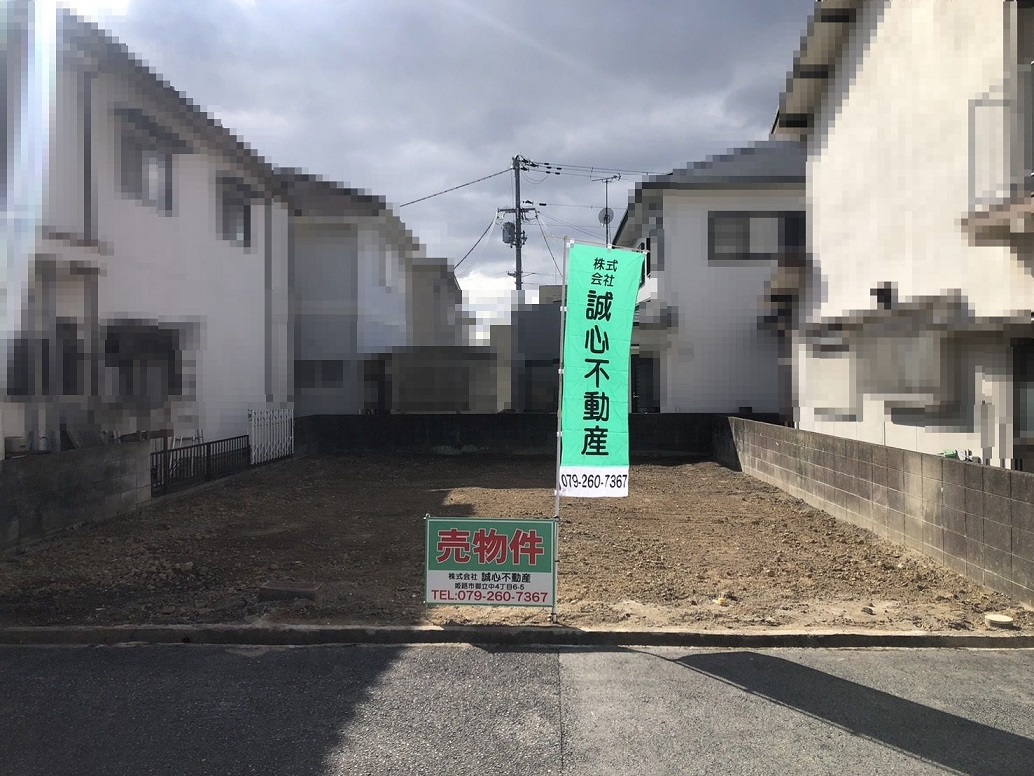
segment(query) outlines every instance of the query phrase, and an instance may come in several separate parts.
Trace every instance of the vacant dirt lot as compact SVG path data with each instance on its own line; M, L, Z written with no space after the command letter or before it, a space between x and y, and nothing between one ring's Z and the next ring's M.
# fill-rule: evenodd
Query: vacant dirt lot
M425 623L548 623L548 609L426 608L423 602L423 516L544 516L552 514L552 458L365 456L304 457L248 474L223 485L153 506L131 517L83 529L0 561L0 624L239 622L244 621L398 624ZM565 625L710 629L800 629L985 630L984 612L1009 612L1024 629L1034 626L1034 613L919 556L837 521L762 483L709 462L683 463L651 462L633 466L629 499L563 502L560 541L560 622ZM258 587L267 580L323 582L319 601L259 602Z

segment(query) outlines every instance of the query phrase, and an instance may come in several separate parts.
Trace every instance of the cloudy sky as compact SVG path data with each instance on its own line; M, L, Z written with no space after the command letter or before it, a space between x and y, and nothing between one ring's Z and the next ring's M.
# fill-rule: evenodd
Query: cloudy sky
M617 224L640 172L660 173L766 136L814 0L322 0L74 0L67 3L111 31L148 64L275 164L299 168L385 197L431 254L461 261L503 207L513 207L513 177L510 173L420 203L404 203L508 168L514 155L567 168L559 176L524 172L521 197L535 202L541 219L529 224L524 266L528 288L558 281L547 243L561 262L563 236L604 242L604 229L596 219L608 193ZM498 224L456 270L464 288L483 309L487 294L513 289L513 250L503 243ZM602 180L624 170L609 186Z

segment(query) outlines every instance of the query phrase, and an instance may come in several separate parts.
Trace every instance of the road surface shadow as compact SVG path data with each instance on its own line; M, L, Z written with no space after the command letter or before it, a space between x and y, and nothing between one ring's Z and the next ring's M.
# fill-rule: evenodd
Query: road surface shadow
M687 667L761 697L921 759L973 776L1028 776L1034 767L1034 742L1030 739L917 703L774 656L752 652L725 652L687 656L675 661Z
M381 677L396 662L404 647L347 650L244 647L206 647L183 649L164 647L10 650L0 652L0 696L15 713L0 716L0 773L27 776L54 776L88 774L148 774L155 776L194 774L286 774L318 776L328 773L335 754L359 746L348 731L360 707L369 702Z

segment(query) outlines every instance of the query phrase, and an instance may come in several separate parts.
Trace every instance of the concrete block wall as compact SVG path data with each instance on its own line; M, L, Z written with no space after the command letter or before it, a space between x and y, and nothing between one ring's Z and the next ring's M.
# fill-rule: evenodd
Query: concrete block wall
M461 450L466 449L502 453L513 452L555 454L557 417L550 413L465 414L323 415L297 418L295 428L296 451L300 453L318 452L331 453L365 450L384 450L429 451L439 449ZM676 454L705 457L712 456L712 428L716 416L706 413L683 413L679 414L633 414L629 416L629 441L631 454Z
M23 545L79 523L106 520L135 510L150 499L150 441L137 441L94 448L0 460L0 551Z
M1034 606L1034 474L969 463L739 418L722 418L716 422L713 447L717 460L769 483L834 516L920 552L979 583Z

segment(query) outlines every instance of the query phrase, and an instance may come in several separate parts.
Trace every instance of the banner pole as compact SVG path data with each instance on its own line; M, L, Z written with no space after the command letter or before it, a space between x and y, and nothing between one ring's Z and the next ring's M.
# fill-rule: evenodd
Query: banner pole
M564 260L561 280L562 284L559 358L558 375L556 449L555 491L553 516L554 526L553 544L555 557L553 567L554 578L553 591L554 596L550 619L552 623L557 623L557 593L559 554L560 496L561 489L560 475L562 448L562 420L564 369L564 347L566 331L567 307L567 285L566 276L568 269L568 257L571 239L564 237Z

